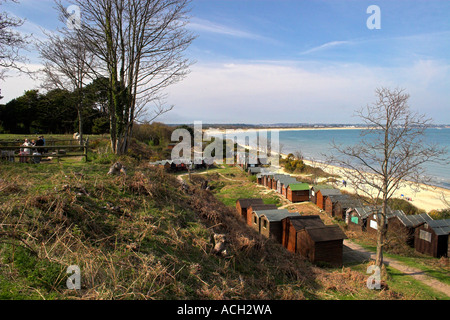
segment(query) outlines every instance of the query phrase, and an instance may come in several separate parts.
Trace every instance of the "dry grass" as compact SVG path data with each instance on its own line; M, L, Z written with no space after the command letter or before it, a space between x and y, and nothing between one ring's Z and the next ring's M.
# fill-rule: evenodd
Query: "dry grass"
M209 191L202 190L196 182L184 190L176 177L143 165L133 167L128 176L106 176L109 165L100 165L78 170L71 168L55 168L44 171L22 170L10 167L8 173L0 172L0 259L0 268L5 276L0 275L0 283L5 280L14 287L9 291L30 295L39 293L38 297L64 299L213 299L290 300L335 298L339 294L356 296L365 276L348 269L322 269L311 264L299 255L293 255L271 239L263 238L244 223L232 207L227 207ZM6 259L11 251L16 252L19 248L31 254L37 262L63 271L56 275L31 274L37 281L30 283L30 274L18 272L20 266L17 258ZM78 265L82 272L82 290L76 292L65 288L66 270L69 265ZM223 234L226 238L226 254L222 256L214 255L214 247L210 240L213 234ZM299 211L315 213L311 206L303 205ZM39 285L42 281L54 281L49 287ZM211 176L210 181L221 182L223 178Z

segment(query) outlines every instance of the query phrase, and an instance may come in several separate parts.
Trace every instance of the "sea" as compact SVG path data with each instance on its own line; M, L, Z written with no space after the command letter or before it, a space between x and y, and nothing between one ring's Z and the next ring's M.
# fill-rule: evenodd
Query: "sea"
M314 160L320 162L325 162L327 158L333 151L331 145L333 141L343 146L351 146L356 144L360 141L362 129L327 129L325 130L303 130L281 131L279 132L281 151L284 154L300 152L305 160ZM431 184L440 188L450 189L450 166L442 163L431 162L423 164L428 176L432 179ZM426 131L425 139L432 143L436 143L441 147L447 148L447 153L446 160L450 159L450 128L433 128Z

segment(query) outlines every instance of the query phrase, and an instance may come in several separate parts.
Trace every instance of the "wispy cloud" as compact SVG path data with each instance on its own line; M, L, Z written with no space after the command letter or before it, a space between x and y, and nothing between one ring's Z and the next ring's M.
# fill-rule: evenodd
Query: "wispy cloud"
M335 47L352 44L354 42L350 41L331 41L316 47L309 49L300 53L303 55L305 55L328 49Z
M188 28L195 31L212 33L227 36L239 38L251 39L256 40L270 40L263 36L250 32L238 29L228 26L221 24L216 23L205 19L194 18L189 22Z

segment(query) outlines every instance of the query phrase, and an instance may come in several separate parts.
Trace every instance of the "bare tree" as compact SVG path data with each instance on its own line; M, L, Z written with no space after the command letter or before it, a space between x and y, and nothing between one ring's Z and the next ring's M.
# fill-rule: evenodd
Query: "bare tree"
M75 105L78 116L78 131L80 138L80 144L83 144L83 89L92 79L93 72L92 71L95 65L95 57L85 46L76 33L72 32L67 29L63 29L57 34L52 34L46 33L47 39L45 42L39 41L36 46L45 65L41 71L44 75L43 87L47 89L54 89L56 88L66 90L74 93L76 98Z
M333 149L336 155L329 158L331 162L347 169L342 173L360 195L369 199L377 218L378 227L376 265L381 267L383 262L383 248L386 244L388 202L399 188L407 183L418 188L420 183L429 183L424 166L425 162L436 161L445 161L446 150L426 141L426 130L431 126L431 120L420 114L411 111L408 102L410 96L400 89L391 90L387 88L376 89L377 102L360 110L356 113L364 122L368 128L362 132L360 142L354 146L344 147L333 142Z
M109 86L111 143L113 151L118 154L123 154L127 152L132 134L133 124L147 110L149 105L155 105L153 119L173 109L165 106L163 90L172 84L184 78L188 72L190 62L182 56L182 52L190 45L194 38L186 29L188 0L151 0L147 1L137 0L74 0L70 2L79 7L82 15L81 26L77 31L80 38L88 48L101 62L102 67L99 71L109 79ZM67 16L65 7L59 2L59 11Z
M27 44L26 37L13 29L15 29L23 25L24 21L16 17L12 17L5 12L0 12L0 80L4 80L6 69L12 69L21 70L19 63L25 61L25 58L20 54L20 50L24 48ZM0 0L0 7L6 0ZM10 2L16 2L18 1L12 0Z

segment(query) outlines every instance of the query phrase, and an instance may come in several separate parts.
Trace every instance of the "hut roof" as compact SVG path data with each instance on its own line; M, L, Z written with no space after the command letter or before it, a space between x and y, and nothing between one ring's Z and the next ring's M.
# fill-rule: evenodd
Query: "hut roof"
M317 191L322 190L329 189L333 189L335 188L329 185L325 185L323 184L321 185L313 185L312 188Z
M252 208L253 211L257 211L272 210L277 210L277 206L274 204L253 204L247 208Z
M289 184L288 188L289 187L292 191L310 191L309 184L305 183L292 183L294 184Z
M250 167L249 170L251 173L260 173L262 170L262 168L258 167Z
M399 210L394 212L396 217L407 227L414 228L424 223L426 223L432 220L433 220L428 214L424 213L425 214L413 215L407 215L402 211Z
M300 183L296 180L298 179L292 178L285 178L287 179L280 180L282 185L286 187L287 187L291 184Z
M260 204L264 204L263 200L261 199L240 199L236 201L239 202L241 207L243 208L247 208L251 206L251 205Z
M321 227L325 226L325 225L321 219L320 216L314 215L316 216L302 216L288 217L291 223L297 231L303 230L304 229L308 227Z
M278 210L267 210L253 211L260 217L265 216L270 222L275 221L280 221L284 219L285 218L292 216L299 215L299 213L291 213L286 209L280 209Z
M337 189L320 189L321 194L324 196L341 195L342 195L341 191Z
M447 219L443 220L432 220L427 222L428 226L431 227L436 234L436 235L440 236L441 235L448 235L450 232L450 219Z
M340 228L340 227L336 225L331 225L333 226L313 227L309 227L304 230L309 234L309 235L314 242L322 242L338 240L349 239L348 238L345 234Z
M371 207L363 206L359 207L354 208L355 212L363 219L368 217L369 215L374 213Z
M361 206L361 204L359 200L353 198L348 195L341 194L339 195L332 195L328 196L334 204L339 202L343 207L349 208Z
M364 219L373 214L381 212L381 206L361 206L354 208L355 210L362 219ZM386 216L387 218L391 218L397 215L395 211L391 210L388 206Z

